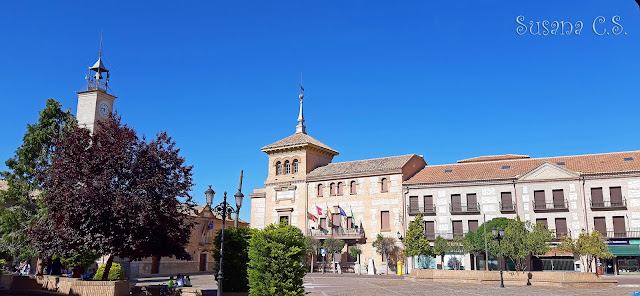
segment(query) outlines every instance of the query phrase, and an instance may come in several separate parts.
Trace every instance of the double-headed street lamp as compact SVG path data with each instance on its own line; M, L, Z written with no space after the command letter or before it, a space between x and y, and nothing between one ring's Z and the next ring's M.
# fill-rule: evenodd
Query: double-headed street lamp
M224 240L225 222L227 217L234 213L237 213L241 206L244 195L242 193L240 188L235 195L236 201L236 210L227 203L227 191L224 192L224 197L223 202L213 208L210 206L213 204L213 200L215 192L209 184L209 188L205 192L206 198L206 202L212 212L216 213L220 215L222 219L220 250L219 269L218 276L217 278L218 282L217 295L222 296L223 265L223 256Z
M502 257L501 246L501 242L504 237L504 229L502 228L496 229L496 227L493 227L492 232L492 234L499 244L499 255L500 275L500 287L504 289L503 274Z

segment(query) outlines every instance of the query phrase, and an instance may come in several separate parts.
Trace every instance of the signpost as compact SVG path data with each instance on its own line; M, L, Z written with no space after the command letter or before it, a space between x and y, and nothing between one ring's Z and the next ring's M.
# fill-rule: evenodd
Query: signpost
M325 261L326 251L323 247L321 250L322 260L322 272L324 275L325 271Z

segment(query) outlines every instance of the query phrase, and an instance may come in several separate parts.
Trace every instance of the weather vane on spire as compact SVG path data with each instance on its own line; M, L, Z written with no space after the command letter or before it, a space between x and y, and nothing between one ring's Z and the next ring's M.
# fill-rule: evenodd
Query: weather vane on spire
M304 88L302 85L302 71L301 73L301 79L299 84L300 88L300 92L299 96L300 102L300 108L298 120L298 124L296 127L296 133L299 133L306 134L306 128L304 124L303 108Z

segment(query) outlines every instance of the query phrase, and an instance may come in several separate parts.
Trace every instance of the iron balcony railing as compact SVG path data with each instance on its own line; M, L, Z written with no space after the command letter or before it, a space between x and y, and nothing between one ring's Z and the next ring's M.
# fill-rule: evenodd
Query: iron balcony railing
M480 207L479 203L475 203L477 204L461 205L457 205L451 204L450 207L450 213L453 214L479 214L480 212Z
M515 205L513 202L510 204L504 204L501 202L499 202L500 210L503 213L511 213L516 211Z
M568 211L568 203L566 199L560 201L547 202L541 203L536 203L536 201L533 201L533 210L536 212L541 212L548 211L546 212L559 211Z
M623 209L627 209L626 197L621 197L623 198L619 201L610 201L612 200L604 201L596 201L594 202L591 198L590 201L591 209L594 210L612 210Z
M553 231L553 234L557 241L558 240L564 239L562 238L565 237L565 236L570 238L572 237L570 228L563 231L560 231L556 229L551 231Z
M456 237L462 237L467 233L461 232L439 232L435 233L429 232L425 232L426 237L429 241L433 241L439 236L447 240L452 240Z
M617 238L640 238L640 228L632 228L624 230L620 230L610 229L610 228L606 230L606 233L602 233L604 237L612 239Z
M308 232L309 236L315 237L320 236L332 236L355 237L364 237L365 233L363 228L351 228L335 227L332 229L327 229L323 228L319 229L309 229Z
M417 215L418 213L422 213L425 215L435 215L436 211L436 206L434 205L423 207L412 207L408 204L407 209L408 215L413 216Z

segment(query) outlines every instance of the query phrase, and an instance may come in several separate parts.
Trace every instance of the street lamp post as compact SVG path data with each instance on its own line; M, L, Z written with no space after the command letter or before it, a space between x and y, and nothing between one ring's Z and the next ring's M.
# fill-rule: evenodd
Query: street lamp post
M221 236L220 249L219 270L217 279L218 281L217 295L221 296L222 294L223 269L224 240L225 222L228 216L234 213L237 213L237 210L230 206L227 202L227 192L224 192L224 197L223 202L218 205L211 210L221 216L222 220ZM215 192L211 189L211 185L210 188L205 191L206 199L209 206L213 203L213 199ZM241 206L244 195L242 194L240 188L237 193L234 195L236 199L236 204Z
M492 232L492 234L498 242L499 244L499 255L500 275L500 287L504 289L503 274L502 257L501 246L501 242L504 237L504 229L501 228L497 229L495 228L497 227L493 227Z

